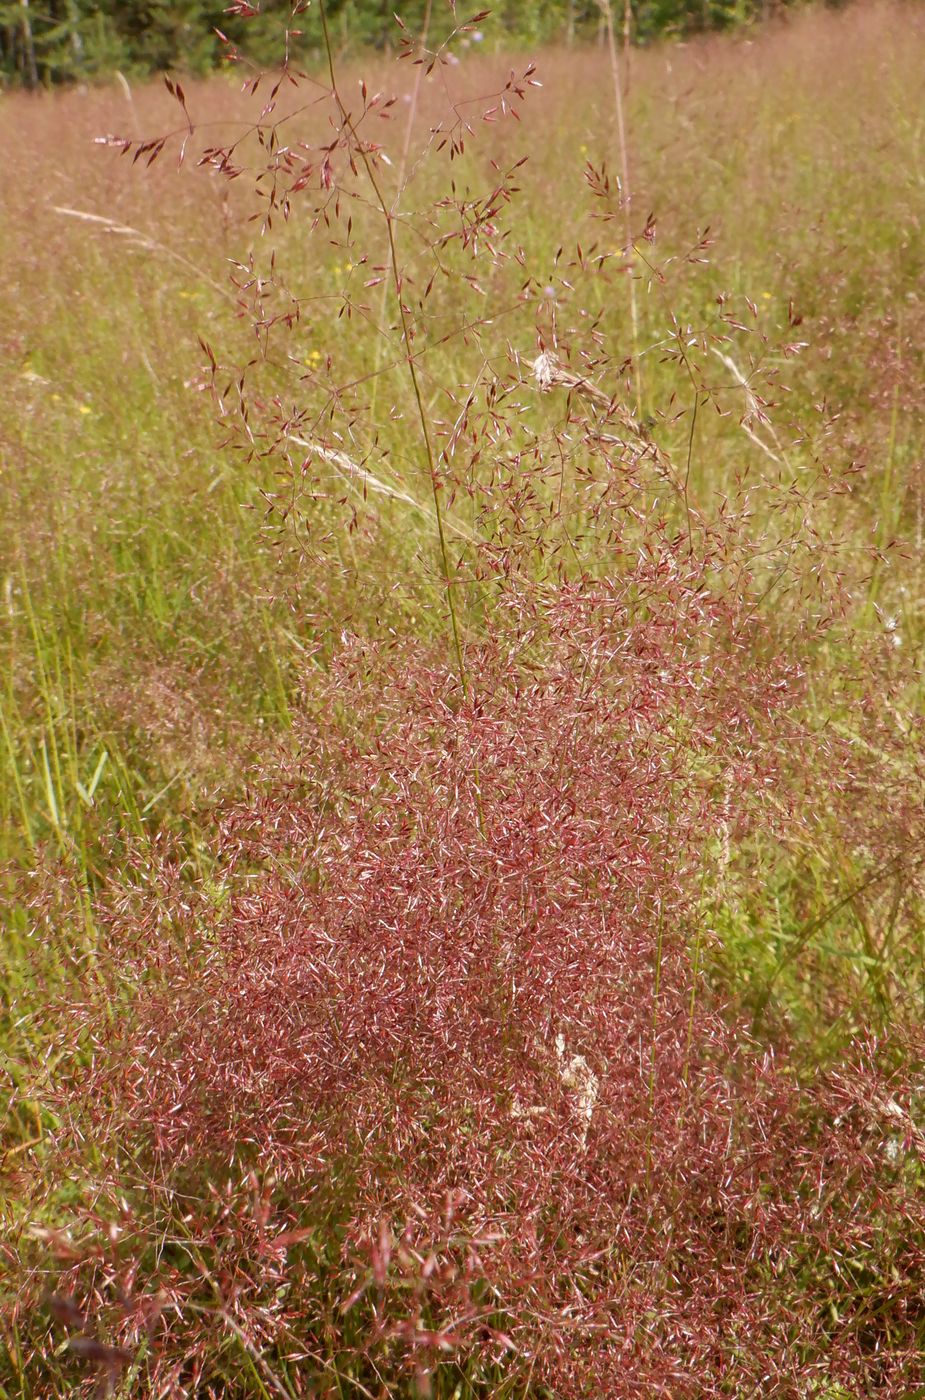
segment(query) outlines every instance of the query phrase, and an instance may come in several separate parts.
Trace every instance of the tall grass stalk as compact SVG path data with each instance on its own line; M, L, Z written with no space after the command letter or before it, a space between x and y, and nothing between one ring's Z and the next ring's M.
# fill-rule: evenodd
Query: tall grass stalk
M397 217L400 209L400 202L404 191L413 132L417 118L421 88L427 66L423 60L429 37L433 0L426 0L419 38L420 53L415 66L415 76L406 121L396 180L396 195L391 207L393 216ZM376 346L376 360L370 411L371 415L375 420L383 357L385 353L385 342L378 338ZM389 293L389 283L387 279L382 282L379 310L379 322L384 323Z
M461 689L466 700L470 699L470 681L464 653L455 594L455 580L450 562L440 483L427 412L424 402L404 294L403 276L398 256L395 228L398 211L386 201L365 144L359 141L337 85L325 0L318 0L326 57L332 92L344 126L351 134L354 150L360 157L386 228L389 248L389 270L400 317L402 341L409 380L412 390L431 489L447 608ZM479 827L484 837L485 830L478 757L473 755L474 793ZM410 127L406 133L406 145L410 132Z
M640 328L636 282L636 253L633 223L632 193L629 148L624 111L624 100L611 0L597 0L605 22L617 132L621 179L621 202L624 218L624 255L628 262L627 276L633 359L633 379L637 417L642 421L645 414L645 400L642 359L640 353ZM631 11L627 2L624 15L625 32L624 59L628 62Z
M395 231L396 216L386 200L365 145L358 138L349 113L341 98L335 74L334 59L324 0L319 1L325 52L332 92L344 129L350 133L353 150L361 160L386 228L389 250L389 271L398 307L406 366L413 395L432 494L448 613L461 686L468 699L469 681L464 656L454 591L454 583L444 525L440 485L428 420L419 379L414 348L404 300L402 271L398 258Z

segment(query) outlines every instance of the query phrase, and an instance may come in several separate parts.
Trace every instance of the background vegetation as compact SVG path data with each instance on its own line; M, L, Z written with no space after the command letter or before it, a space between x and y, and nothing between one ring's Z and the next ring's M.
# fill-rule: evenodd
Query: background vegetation
M249 57L261 65L279 60L281 36L289 15L289 0L264 0L254 23L232 13L235 7L202 0L5 0L0 6L0 72L6 80L30 86L104 77L118 70L131 77L169 70L202 75L220 65L223 54L216 27L244 45ZM482 40L494 46L601 39L604 30L599 0L512 0L492 8L493 22L485 27ZM646 41L662 36L682 36L750 21L784 9L787 0L635 0L628 15L615 5L616 22L621 29L628 22L636 39ZM393 11L397 8L413 32L420 32L426 0L408 0L399 7L377 0L334 0L330 7L333 37L341 50L396 45ZM448 6L435 5L434 32L445 35L453 25ZM318 34L308 38L302 58L319 58Z
M915 1396L923 1377L923 800L922 129L916 112L925 37L918 10L880 6L796 15L788 26L633 52L615 95L609 46L496 57L460 34L442 66L372 58L336 74L272 96L226 78L6 96L0 111L6 166L0 395L2 1060L10 1104L0 1141L0 1395L710 1395ZM370 104L379 90L396 97L390 124ZM398 213L383 221L369 169ZM389 166L363 144L370 129L386 144Z

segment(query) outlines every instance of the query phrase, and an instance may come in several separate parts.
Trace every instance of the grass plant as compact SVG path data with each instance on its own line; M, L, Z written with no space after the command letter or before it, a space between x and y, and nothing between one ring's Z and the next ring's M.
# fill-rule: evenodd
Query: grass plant
M403 59L317 73L279 75L5 98L0 119L9 172L0 289L14 313L0 339L0 534L3 965L0 1053L11 1104L0 1142L0 1395L386 1396L914 1396L924 1384L922 1145L923 869L920 129L913 118L925 36L915 9L879 5L801 15L749 34L619 55L609 5L604 49L495 57L405 33Z

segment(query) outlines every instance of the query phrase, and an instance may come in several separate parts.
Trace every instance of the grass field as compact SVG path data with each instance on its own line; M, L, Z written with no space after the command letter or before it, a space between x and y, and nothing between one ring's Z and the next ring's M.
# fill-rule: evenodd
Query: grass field
M925 1392L922 1035L925 971L922 720L925 274L925 22L915 6L863 5L725 38L620 55L624 147L607 49L477 57L433 71L371 59L366 84L396 98L389 124L365 114L356 71L305 83L253 133L262 103L223 78L187 85L190 155L176 167L187 120L163 85L2 97L0 405L2 1064L10 1101L0 1140L0 1396L128 1395L909 1396ZM141 140L179 132L150 169L94 138ZM195 157L239 134L236 180ZM267 140L278 118L290 165Z

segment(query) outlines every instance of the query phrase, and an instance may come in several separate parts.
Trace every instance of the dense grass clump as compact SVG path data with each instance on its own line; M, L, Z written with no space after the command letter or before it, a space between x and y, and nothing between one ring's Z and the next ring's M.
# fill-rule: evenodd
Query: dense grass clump
M404 646L384 660L351 648L333 668L330 696L378 719L375 743L329 745L307 730L297 765L264 796L228 812L212 884L192 895L170 861L107 916L106 956L122 979L148 968L126 1034L112 1029L100 1045L93 1012L71 1011L97 1044L87 1094L111 1144L111 1184L136 1182L120 1224L137 1248L158 1217L166 1222L203 1168L261 1205L190 1201L181 1247L204 1266L185 1272L143 1253L118 1335L133 1346L155 1297L166 1328L147 1353L151 1377L169 1375L178 1358L219 1384L211 1342L221 1305L268 1362L320 1380L333 1352L354 1382L394 1392L405 1377L453 1391L462 1372L484 1389L630 1396L661 1385L673 1394L788 1393L814 1379L899 1395L920 1371L919 1279L925 1235L910 1084L861 1046L839 1075L803 1084L710 1002L699 977L692 875L715 867L712 834L722 822L752 821L752 769L735 737L744 714L729 710L728 686L684 654L683 600L674 593L664 616L633 624L623 600L653 586L636 578L561 594L545 611L550 640L525 674L501 638L478 652L479 702L466 702L452 673ZM736 764L733 794L707 777L713 764ZM69 1285L84 1297L106 1283L82 1268Z
M8 554L1 733L7 756L2 885L10 910L1 1044L14 1095L4 1152L6 1291L0 1385L10 1395L150 1395L910 1396L923 1382L921 609L915 211L916 130L901 121L923 45L914 16L902 10L809 18L751 41L646 53L552 53L502 69L452 41L360 80L340 72L320 8L314 22L328 68L184 88L67 97L28 110L31 143L6 220L14 232L39 206L48 241L11 240L10 284L22 309L0 405ZM803 94L808 52L832 78L820 111ZM870 155L874 131L903 151L887 178ZM860 94L868 93L864 147L849 136ZM751 121L729 116L747 89Z

